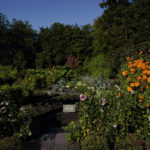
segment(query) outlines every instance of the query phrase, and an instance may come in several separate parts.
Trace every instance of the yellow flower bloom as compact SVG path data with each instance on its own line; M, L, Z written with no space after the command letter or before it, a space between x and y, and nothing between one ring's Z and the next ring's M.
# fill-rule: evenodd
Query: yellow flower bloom
M120 93L117 95L120 97L123 95Z

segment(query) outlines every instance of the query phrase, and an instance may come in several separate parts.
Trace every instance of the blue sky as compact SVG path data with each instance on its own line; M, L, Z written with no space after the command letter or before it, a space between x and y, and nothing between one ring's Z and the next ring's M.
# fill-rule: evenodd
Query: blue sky
M19 19L25 21L27 20L31 24L33 28L38 30L39 28L43 26L44 27L49 26L55 22L58 22L66 24L73 24L77 23L78 25L93 24L94 19L101 15L103 11L99 6L100 1L102 0L0 0L0 12L1 12L6 15L10 22L13 18Z

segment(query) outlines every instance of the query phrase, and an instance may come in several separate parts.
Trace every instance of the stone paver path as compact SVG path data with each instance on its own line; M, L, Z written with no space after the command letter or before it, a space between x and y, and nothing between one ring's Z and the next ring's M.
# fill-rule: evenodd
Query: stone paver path
M64 129L58 128L51 128L51 131L50 132L43 135L40 138L38 137L33 140L26 146L25 150L80 150L80 148L78 144L76 143L72 145L69 145L67 142L66 137L67 133L62 130Z

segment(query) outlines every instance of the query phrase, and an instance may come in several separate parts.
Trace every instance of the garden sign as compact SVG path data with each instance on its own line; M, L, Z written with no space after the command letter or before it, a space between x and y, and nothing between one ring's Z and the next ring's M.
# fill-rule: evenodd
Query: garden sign
M63 112L67 113L72 112L76 112L75 107L75 105L73 104L64 104L63 107Z

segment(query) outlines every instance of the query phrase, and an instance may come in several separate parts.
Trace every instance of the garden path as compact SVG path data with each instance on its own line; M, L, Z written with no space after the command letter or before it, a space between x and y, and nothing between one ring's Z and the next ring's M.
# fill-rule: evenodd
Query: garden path
M67 133L63 130L62 126L64 126L70 122L70 121L77 120L77 114L75 113L63 113L61 109L57 109L59 110L53 113L52 112L41 115L43 116L38 116L35 120L34 129L36 125L37 127L38 128L34 131L32 139L26 144L24 150L80 150L79 144L75 143L72 145L71 145L67 142L66 137Z
M72 145L71 145L67 142L66 137L67 133L62 130L64 129L60 128L51 128L51 131L48 133L42 135L38 140L36 139L32 140L28 146L27 145L26 150L80 150L79 144L75 143Z

